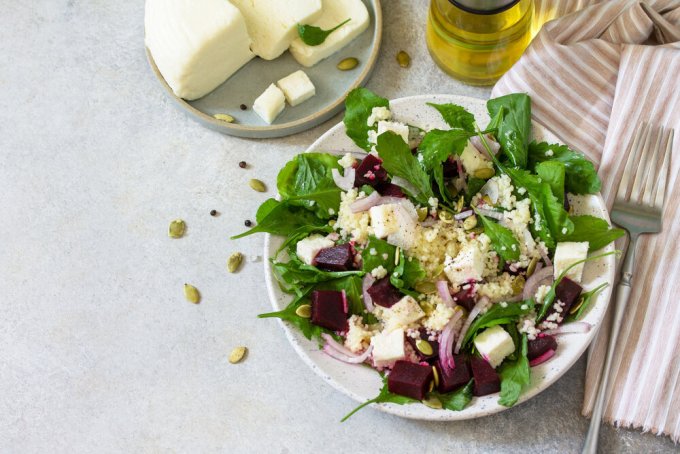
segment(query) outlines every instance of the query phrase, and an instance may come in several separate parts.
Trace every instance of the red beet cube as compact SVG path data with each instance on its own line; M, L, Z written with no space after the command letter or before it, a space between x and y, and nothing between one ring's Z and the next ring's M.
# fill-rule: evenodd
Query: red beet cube
M406 361L397 361L388 377L388 388L390 392L418 400L423 400L429 389L430 384L433 379L433 372L431 367L413 363Z
M577 283L567 277L564 277L555 288L556 299L565 304L562 311L562 315L565 316L582 292L582 287Z
M377 186L387 180L387 173L382 166L382 160L376 156L369 153L356 168L355 181L354 183L355 187L360 187L363 185Z
M530 361L540 356L546 352L550 350L557 350L557 343L555 337L550 335L544 335L528 342L528 348L527 357Z
M374 303L383 307L389 308L402 299L402 295L397 288L390 283L389 277L384 277L373 284L367 291Z
M476 396L482 396L498 392L500 391L500 377L489 363L485 360L479 357L473 357L471 360L471 368L474 379L474 387L473 394Z
M476 300L474 294L473 286L471 284L468 289L463 289L454 294L453 297L454 302L470 311L473 309L476 304Z
M448 178L452 178L458 176L459 172L458 171L458 167L455 161L452 161L448 159L442 163L444 177Z
M398 197L405 198L406 196L400 187L391 183L384 183L379 185L377 189L379 193L383 196Z
M318 252L313 261L313 265L314 265L321 269L329 271L348 271L352 266L354 258L352 247L349 243L339 245L322 249Z
M312 310L311 317L311 322L316 325L326 328L333 331L346 331L348 328L347 318L348 314L347 302L341 291L325 290L314 290L311 295L311 306Z
M436 364L437 370L439 374L439 383L438 390L443 393L451 392L467 384L472 379L469 362L464 354L454 355L455 367L447 373L444 370L439 361Z

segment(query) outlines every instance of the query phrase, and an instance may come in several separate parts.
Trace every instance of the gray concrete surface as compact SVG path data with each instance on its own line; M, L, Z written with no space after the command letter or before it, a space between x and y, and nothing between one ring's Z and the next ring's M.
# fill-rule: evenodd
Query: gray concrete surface
M143 50L143 1L4 0L0 26L0 207L3 215L0 242L0 302L0 453L213 452L305 453L310 452L578 452L588 423L579 413L584 376L584 358L551 389L527 403L496 416L467 422L440 424L406 421L367 408L342 425L338 420L355 404L316 377L293 352L276 322L254 317L269 308L263 281L263 262L248 262L236 276L227 274L224 261L235 250L262 255L262 235L235 242L227 238L243 229L243 222L269 194L254 194L246 185L253 176L273 185L278 167L329 128L338 118L300 135L276 140L240 140L208 131L174 109L162 93L147 66ZM486 97L489 90L466 87L447 78L431 62L424 43L425 1L385 0L385 40L381 58L369 87L389 98L435 91ZM607 427L603 431L602 452L652 453L677 449L667 438ZM165 234L169 220L180 217L189 224L186 238L171 241ZM182 283L191 282L204 294L202 304L195 306L183 300ZM234 367L226 361L231 348L242 343L251 349L246 361ZM402 48L414 57L411 69L399 69L393 57ZM240 159L253 164L246 171L237 167ZM208 215L211 208L223 213L217 218Z

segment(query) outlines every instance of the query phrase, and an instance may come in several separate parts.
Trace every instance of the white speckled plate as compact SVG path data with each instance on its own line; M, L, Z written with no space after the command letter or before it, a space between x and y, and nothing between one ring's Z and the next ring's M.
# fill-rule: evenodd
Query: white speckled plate
M166 93L178 108L208 128L230 135L249 138L266 138L279 137L297 133L318 125L342 110L345 97L350 90L366 83L376 63L382 36L382 17L380 0L363 0L369 12L370 24L364 32L344 48L310 68L306 68L296 62L290 53L286 52L277 59L267 61L256 57L239 70L226 81L206 96L193 101L187 101L177 97L161 75L148 49L146 51L151 68ZM270 126L252 110L252 103L269 85L300 69L304 70L316 87L316 96L294 107L288 105ZM337 63L346 57L355 57L361 63L352 71L341 71L336 68ZM217 113L229 114L237 120L233 124L217 120L212 116ZM243 111L238 107L243 103L249 108Z
M603 282L609 282L610 286L601 292L583 320L594 327L587 333L561 335L558 340L559 346L556 354L551 360L531 369L531 385L520 397L519 404L529 399L548 387L564 374L584 352L594 337L602 320L609 301L614 280L615 260L613 255L585 264L583 282L585 289L591 289ZM281 322L287 337L300 356L317 374L334 387L359 403L375 397L380 390L381 380L377 372L365 366L348 365L331 358L319 350L317 342L309 341L292 326ZM390 103L395 119L421 127L447 128L436 110L426 105L427 102L460 104L474 114L480 125L486 125L488 118L484 100L450 95L426 95L397 99ZM371 405L382 411L406 418L441 421L471 419L496 413L507 409L497 403L498 393L489 396L475 397L467 408L459 412L432 409L420 404L401 405L391 404L377 404ZM319 138L308 150L332 152L360 151L344 133L344 126L341 122ZM602 196L579 196L572 201L577 214L590 214L609 219ZM281 310L291 301L291 297L280 290L272 273L269 263L265 260L265 272L269 295L274 309ZM534 138L554 143L561 142L544 127L534 123ZM269 258L282 242L281 237L267 235L265 243L265 253ZM604 251L613 251L613 245L609 245ZM347 403L348 412L353 408L353 404Z

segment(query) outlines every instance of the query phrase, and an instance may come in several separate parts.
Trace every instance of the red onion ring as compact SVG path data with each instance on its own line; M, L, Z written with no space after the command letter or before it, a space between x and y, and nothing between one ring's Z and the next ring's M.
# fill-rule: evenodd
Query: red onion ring
M478 207L476 209L478 213L479 213L487 217L495 219L499 221L503 219L503 214L497 211Z
M454 352L458 354L462 345L463 340L466 334L472 323L477 316L490 302L488 298L484 296L477 303L470 312L462 328L458 338Z
M548 267L550 267L553 265L549 257L545 251L539 245L539 252L543 260Z
M350 210L354 213L365 211L369 210L372 207L378 205L381 198L380 194L376 191L366 197L356 200L350 205Z
M552 281L553 272L554 270L552 266L548 266L535 271L526 281L523 289L522 296L523 299L526 300L533 298L539 286L543 284L544 281L550 280Z
M534 367L545 362L554 356L555 352L555 350L554 349L550 349L541 355L539 357L535 358L529 362L530 367Z
M450 372L455 366L455 362L452 354L453 346L453 341L456 334L454 331L456 325L462 316L463 312L462 308L458 307L449 321L442 331L439 341L439 353L440 363L446 372Z
M447 281L441 280L436 282L436 286L440 297L444 303L449 307L453 308L455 306L455 302L454 302L449 289Z
M368 293L368 289L372 286L376 279L372 274L368 273L364 276L362 283L362 291L363 301L367 311L369 312L373 312L374 308L370 294Z
M473 210L466 210L453 216L455 220L462 220L474 214Z
M491 159L488 151L482 142L481 138L477 135L470 138L470 141L475 148L481 153ZM494 140L490 134L485 134L485 140L494 155L497 155L500 150L500 144Z
M351 364L358 364L362 363L367 360L371 353L374 346L369 346L363 354L356 356L348 356L344 355L333 348L329 344L325 344L323 348L324 353L340 361Z
M349 168L345 169L344 175L341 176L339 171L335 167L331 171L333 180L338 187L344 191L348 191L352 189L354 185L355 178L356 172L354 168Z

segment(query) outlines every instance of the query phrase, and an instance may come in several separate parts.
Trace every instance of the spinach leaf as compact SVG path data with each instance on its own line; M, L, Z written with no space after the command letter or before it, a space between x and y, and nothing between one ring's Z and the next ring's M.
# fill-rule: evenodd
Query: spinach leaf
M370 235L367 245L362 252L362 259L363 263L362 268L364 272L369 273L374 269L382 265L390 274L394 269L395 265L394 266L396 247L379 238ZM371 253L375 250L375 254ZM384 258L385 254L387 258Z
M262 204L258 210L256 217L258 224L250 230L230 238L237 239L256 233L263 232L279 235L288 235L302 227L322 227L326 225L326 221L319 218L311 212L302 207L294 206L285 201L281 202L274 199L269 199Z
M428 205L428 199L434 196L431 185L429 176L418 161L412 154L410 149L400 136L391 131L386 131L378 137L376 148L380 157L383 161L383 166L391 176L397 176L406 180L414 186L419 194L411 194L417 201L424 205Z
M468 405L472 398L473 386L473 380L470 380L466 385L455 391L445 394L437 393L433 393L442 403L443 408L453 411L461 411Z
M577 321L577 320L581 319L585 311L587 310L591 303L603 289L610 285L606 282L587 292L581 294L575 306L571 309L569 314L565 318L565 322Z
M531 142L528 147L529 153L529 169L535 168L538 163L548 161L555 161L562 162L565 166L565 174L566 172L565 185L566 191L575 194L594 194L600 191L601 187L601 182L598 176L593 163L586 158L583 154L575 152L565 145Z
M486 312L474 320L464 338L462 345L464 347L476 336L477 332L483 329L498 325L506 324L512 322L517 322L521 316L528 314L533 310L534 303L533 300L522 301L524 302L513 303L509 303L504 307L499 304L492 305Z
M351 138L356 145L368 152L371 152L371 145L368 141L368 130L376 130L376 126L369 127L367 121L374 107L384 107L389 108L389 102L387 99L380 97L368 89L359 87L349 92L345 101L345 113L343 121L345 125L347 136Z
M444 183L443 168L442 163L446 161L451 155L460 155L463 151L473 133L461 129L443 130L434 129L426 133L419 147L419 154L418 159L422 164L425 170L433 175L443 200L449 202L451 198L449 192Z
M467 182L467 187L465 191L465 202L469 204L473 196L477 194L486 183L486 180L481 179L473 177L474 176L469 176Z
M326 290L345 291L348 302L348 309L350 314L362 315L365 310L365 306L362 299L362 278L356 274L320 283L313 288L316 290Z
M374 403L393 403L401 405L418 402L420 401L408 397L395 394L389 391L387 381L387 376L383 375L382 379L383 385L378 395L378 396L363 403L357 407L341 419L341 423L345 421L357 412L368 405Z
M552 192L559 202L564 205L565 189L565 167L563 163L556 161L547 161L538 164L535 169L535 173L545 182L549 184Z
M297 293L303 288L308 285L322 282L353 275L363 275L363 272L358 270L342 271L325 271L311 265L306 264L293 254L288 262L272 262L273 268L276 276L283 289L289 292L294 291Z
M516 93L489 100L487 103L487 109L490 117L495 120L502 108L503 111L502 118L498 123L496 137L501 145L502 151L508 158L512 166L522 168L526 168L527 164L528 145L530 140L532 127L531 122L531 101L529 96L525 94Z
M328 212L337 213L339 209L341 189L337 187L332 176L332 169L340 169L337 156L323 153L302 153L287 163L279 173L277 179L277 189L282 198L290 204L302 206L315 213L319 218L328 219L332 216Z
M314 233L330 233L333 231L332 227L328 225L322 226L302 226L290 233L286 239L275 253L274 258L278 256L280 252L284 250L297 244L301 240Z
M561 235L559 238L560 241L589 242L589 250L592 251L598 250L619 238L625 235L625 231L618 228L611 228L606 220L593 216L585 215L579 216L571 216L570 218L574 225L574 231L567 235Z
M528 343L527 336L525 333L522 337L518 358L514 361L505 361L502 365L499 372L501 380L501 389L498 403L503 406L510 407L516 403L522 391L530 382L530 371L529 362L527 357L528 349Z
M402 250L400 250L400 259L398 264L390 275L390 283L405 293L407 289L413 288L416 283L422 280L426 277L426 273L418 260L411 257L407 258Z
M451 128L458 129L462 129L472 134L475 134L475 117L463 107L455 104L442 104L428 103L426 104L438 110L444 120Z
M303 293L295 299L284 309L280 311L261 314L258 315L258 318L279 318L289 322L298 328L307 339L315 338L321 340L321 333L327 333L337 338L337 336L331 331L325 328L312 324L310 319L301 317L296 314L297 308L303 304L309 304L308 295L311 290L311 285Z
M490 220L479 213L475 214L482 222L484 229L484 233L490 238L495 251L496 251L503 261L510 262L519 260L520 252L520 248L519 243L510 229Z
M308 25L304 25L298 24L297 27L299 36L306 45L313 46L317 46L323 43L330 34L351 20L350 18L346 19L346 20L329 30L324 30L319 27Z

